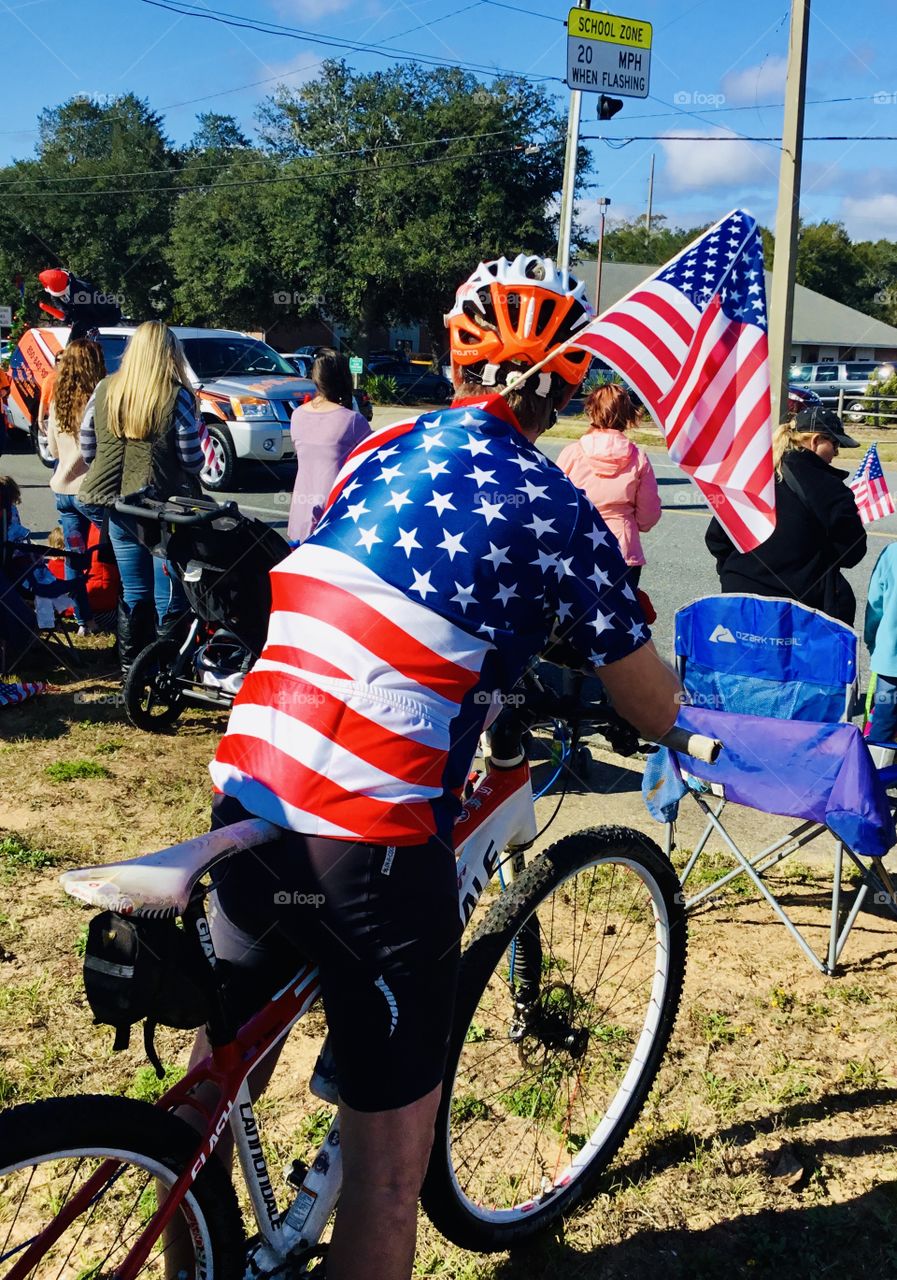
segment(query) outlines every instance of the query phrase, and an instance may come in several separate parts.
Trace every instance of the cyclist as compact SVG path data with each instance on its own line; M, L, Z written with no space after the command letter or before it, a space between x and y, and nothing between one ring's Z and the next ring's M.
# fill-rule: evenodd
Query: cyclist
M211 914L215 947L261 993L296 968L297 951L319 963L340 1099L344 1181L328 1259L328 1280L407 1280L413 1266L417 1199L428 1159L445 1062L459 955L459 908L451 832L463 784L487 713L552 639L554 658L599 673L618 711L650 739L663 736L676 720L678 681L656 655L615 541L591 503L534 447L582 380L589 357L572 349L551 358L540 371L504 396L510 378L539 362L592 318L583 285L539 257L483 262L459 291L447 321L457 396L450 408L378 431L349 455L315 533L272 572L273 605L266 646L238 696L211 770L216 789L215 825L255 814L285 828L278 847L236 853L218 884Z

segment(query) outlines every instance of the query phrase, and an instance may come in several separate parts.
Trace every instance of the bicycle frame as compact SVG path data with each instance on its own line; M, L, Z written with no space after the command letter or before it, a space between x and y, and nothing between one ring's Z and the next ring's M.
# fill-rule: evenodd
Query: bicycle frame
M260 1142L248 1081L252 1070L281 1043L318 997L317 967L308 963L227 1043L218 1045L155 1104L169 1111L188 1106L204 1116L204 1128L189 1168L178 1178L117 1272L118 1280L134 1280L229 1125L258 1228L248 1277L274 1268L296 1251L313 1251L337 1203L342 1178L337 1114L291 1206L281 1215ZM536 839L536 821L528 761L509 768L488 767L461 811L454 828L460 915L465 927L485 889L500 866L509 866L508 881L523 869L524 852ZM114 1176L119 1162L113 1156L103 1162L80 1191L32 1242L5 1280L22 1280L55 1241ZM191 1092L206 1082L216 1087L218 1100L210 1111Z

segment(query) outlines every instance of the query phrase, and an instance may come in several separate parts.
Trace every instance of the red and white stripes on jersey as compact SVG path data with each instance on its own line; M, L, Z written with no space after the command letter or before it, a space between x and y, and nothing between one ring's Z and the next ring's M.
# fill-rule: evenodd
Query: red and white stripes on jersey
M435 831L433 803L441 794L452 723L466 694L475 686L490 641L467 633L339 550L311 541L299 548L272 572L272 613L266 647L241 688L211 771L216 786L240 797L254 813L287 827L310 834L344 838L363 834L365 839L388 844L419 844Z

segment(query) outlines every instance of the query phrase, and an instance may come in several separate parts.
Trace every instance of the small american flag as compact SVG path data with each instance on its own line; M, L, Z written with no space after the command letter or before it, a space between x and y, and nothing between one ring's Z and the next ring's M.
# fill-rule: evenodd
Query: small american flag
M731 538L742 551L751 550L770 537L776 521L766 307L762 244L757 223L749 214L736 210L702 235L668 264L584 329L574 343L593 351L612 366L633 386L663 429L671 458L692 477Z
M849 487L853 491L858 511L863 522L867 524L895 513L895 505L882 469L876 445L874 442L867 451L857 471L849 482Z

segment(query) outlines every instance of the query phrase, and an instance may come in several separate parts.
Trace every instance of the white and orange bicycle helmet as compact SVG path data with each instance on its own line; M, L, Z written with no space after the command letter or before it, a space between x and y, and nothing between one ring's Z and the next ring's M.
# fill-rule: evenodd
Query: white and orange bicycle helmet
M566 272L559 271L552 260L521 253L512 262L503 257L480 264L466 282L459 287L452 310L445 317L453 366L469 379L487 386L505 383L510 372L522 372L543 360L553 349L565 342L594 317L584 285ZM537 381L537 393L545 397L559 382L575 387L583 380L591 358L586 350L569 348L544 364Z

